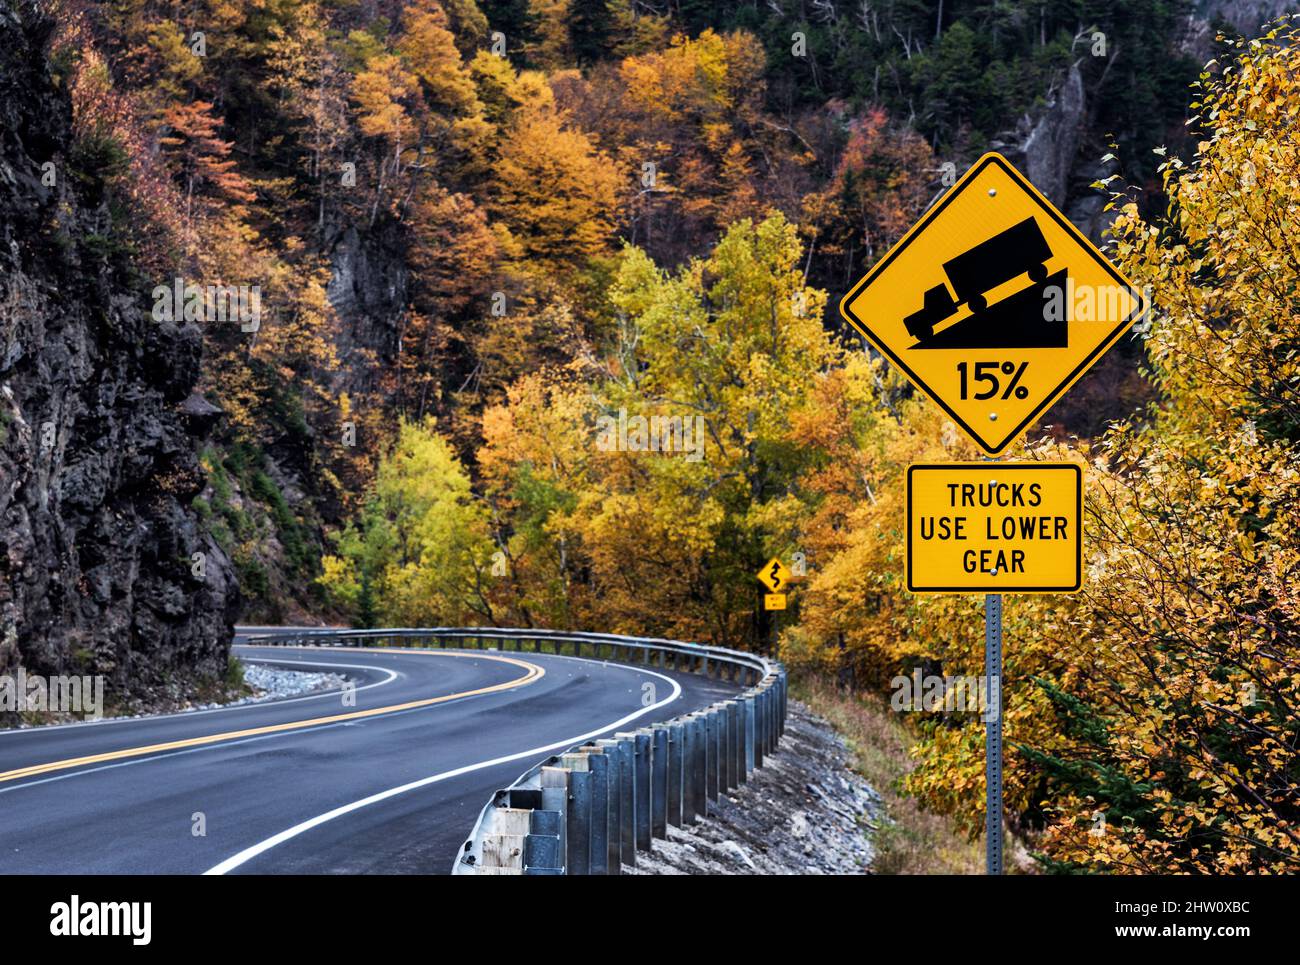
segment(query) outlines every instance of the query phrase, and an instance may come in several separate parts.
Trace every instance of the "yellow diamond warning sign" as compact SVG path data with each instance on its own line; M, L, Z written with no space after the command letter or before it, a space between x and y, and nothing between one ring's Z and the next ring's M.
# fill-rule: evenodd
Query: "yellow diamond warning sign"
M998 454L1064 394L1147 309L1142 294L1003 157L992 152L983 156L841 301L842 315L988 453Z
M1082 587L1082 474L1079 465L1048 463L960 463L913 465L908 469L906 561L907 586L911 592L1075 592Z
M757 578L774 594L782 590L791 579L791 573L778 558L774 557L757 572Z

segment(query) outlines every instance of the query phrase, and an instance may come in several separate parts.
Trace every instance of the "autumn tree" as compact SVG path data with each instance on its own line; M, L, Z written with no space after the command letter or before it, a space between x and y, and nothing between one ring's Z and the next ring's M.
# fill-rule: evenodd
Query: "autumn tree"
M469 477L449 444L437 432L431 420L420 423L403 422L393 448L382 459L359 527L348 527L338 539L338 554L325 557L320 583L335 601L359 614L363 609L384 625L461 625L471 620L491 620L493 613L486 594L492 555L485 510L471 491Z
M822 270L817 274L829 284L846 289L906 232L942 186L939 165L925 141L912 131L892 124L884 112L877 108L860 117L840 117L847 135L826 183L803 199L803 230L810 236Z
M160 141L175 167L185 195L187 224L191 221L196 194L202 201L214 203L251 201L254 196L246 180L236 169L236 162L230 156L233 144L220 138L220 120L213 112L213 104L197 100L195 102L171 106L163 115L165 133Z
M516 73L504 60L481 53L471 65L488 120L497 127L488 155L491 163L485 170L487 209L493 216L502 251L519 272L552 279L565 276L611 249L616 205L618 176L609 158L596 148L583 132L567 125L542 77L532 72Z

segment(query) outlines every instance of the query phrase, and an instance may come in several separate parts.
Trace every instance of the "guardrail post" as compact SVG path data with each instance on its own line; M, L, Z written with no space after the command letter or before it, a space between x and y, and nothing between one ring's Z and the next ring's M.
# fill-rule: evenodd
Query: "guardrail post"
M745 726L745 701L744 697L738 697L734 702L736 706L737 742L737 786L747 782L746 756L747 744Z
M651 799L650 812L652 836L666 840L667 834L668 766L669 730L662 726L655 726L652 730L651 773Z
M718 786L720 791L727 792L736 787L735 754L735 740L733 716L736 712L732 700L718 706L718 715L719 739L722 743L722 770L718 770Z
M490 874L522 874L525 868L524 855L524 843L529 832L531 811L511 808L499 808L494 811L490 833L483 834L481 869Z
M712 764L712 754L707 711L700 711L698 714L702 751L700 755L700 767L702 768L699 781L700 807L700 816L705 819L711 811L716 811L716 808L710 808L708 803L711 799L708 794L709 782L708 777Z
M589 854L591 874L603 875L620 873L617 862L611 862L609 842L611 822L610 807L610 760L600 747L588 746L584 748L588 758L588 769L592 776L592 804L591 833Z
M617 736L622 757L621 780L621 859L627 866L635 866L637 809L635 745L635 736L626 735Z
M600 740L598 745L610 763L610 842L610 874L623 874L623 805L623 753L619 748L619 740Z
M779 720L779 679L775 679L770 689L769 706L769 753L775 753L777 749Z
M762 757L766 758L770 751L770 687L760 690L759 697L759 707L761 714L758 720L760 729L758 741L758 747Z
M776 696L776 690L768 683L766 691L763 691L763 757L769 756L775 748L775 744L772 740L772 707L776 702L771 698Z
M694 800L693 807L696 819L703 820L708 812L706 791L707 783L706 775L707 767L707 727L704 717L700 715L692 715L693 744L692 755L692 773L690 785Z
M768 687L766 694L766 738L765 755L769 755L776 750L775 727L776 692L775 682Z
M637 849L650 852L652 835L651 824L652 793L651 760L651 732L641 728L634 734L636 763L635 772L636 807L635 836Z
M786 723L788 712L788 676L783 670L780 675L781 687L781 735L784 736Z
M539 778L542 794L543 809L558 812L563 816L560 822L560 855L568 857L567 836L568 787L567 772L563 768L554 766L545 766L540 769Z
M667 778L666 787L667 791L666 818L668 823L679 827L684 824L684 791L685 729L679 721L674 721L667 727L669 734Z
M738 706L735 700L724 703L725 713L725 737L726 745L724 755L726 789L730 790L736 787L738 783L736 771L738 752L737 712Z
M726 701L718 705L719 713L720 746L719 781L720 792L725 793L733 787L732 776L732 702Z
M779 676L772 687L771 740L773 754L777 751L780 737L780 716L781 682Z
M566 818L566 868L569 875L585 875L590 873L590 847L592 814L591 801L591 776L587 769L587 755L575 754L565 754L562 759L567 773L568 807Z
M685 827L693 823L696 819L698 811L696 798L694 792L694 766L697 742L694 721L689 715L682 719L683 757L681 826Z
M531 815L529 833L524 840L524 875L554 875L563 874L563 862L559 847L561 816L558 812L542 810L534 810L527 812Z
M731 742L727 735L727 723L731 715L731 708L722 702L714 705L714 714L718 721L718 742L715 747L718 751L718 794L724 796L730 786L727 782L727 762L731 756Z
M755 744L756 733L755 728L755 697L748 696L743 699L744 707L745 763L745 775L751 774L758 762L758 756Z
M710 708L704 715L706 731L706 777L705 788L707 800L717 802L719 794L719 757L721 745L719 739L719 717L715 708Z
M746 746L745 733L745 710L743 698L738 698L734 701L735 707L736 737L736 785L744 784L746 780L745 753Z

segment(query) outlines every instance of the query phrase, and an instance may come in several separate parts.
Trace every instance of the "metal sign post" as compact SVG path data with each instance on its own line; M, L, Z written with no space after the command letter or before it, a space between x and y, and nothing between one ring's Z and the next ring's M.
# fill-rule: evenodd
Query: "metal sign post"
M985 719L986 741L986 862L988 875L1001 875L1003 868L1002 702L1001 697L1002 656L1002 594L987 594L985 598Z

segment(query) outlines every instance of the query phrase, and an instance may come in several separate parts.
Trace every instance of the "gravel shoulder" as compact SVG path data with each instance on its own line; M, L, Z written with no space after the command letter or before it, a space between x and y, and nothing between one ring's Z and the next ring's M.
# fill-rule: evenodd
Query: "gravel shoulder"
M775 754L768 756L747 782L711 805L709 817L688 828L669 827L667 841L655 840L652 854L637 854L637 866L623 868L629 874L868 874L875 853L872 836L884 813L880 795L849 767L852 755L845 741L830 725L796 700L789 701L786 731Z
M324 673L285 669L254 663L244 663L244 682L254 690L253 695L234 701L235 705L308 694L322 690L341 688L347 680L346 676L335 673Z

